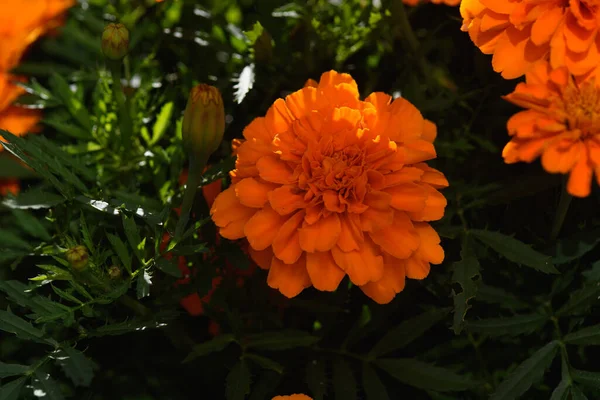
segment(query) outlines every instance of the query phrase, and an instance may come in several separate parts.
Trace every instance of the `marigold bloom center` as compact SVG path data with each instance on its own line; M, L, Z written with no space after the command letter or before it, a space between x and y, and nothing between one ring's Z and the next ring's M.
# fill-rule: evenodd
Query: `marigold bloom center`
M581 135L580 138L585 139L600 134L600 94L593 81L587 81L578 86L574 82L570 82L564 91L559 105L565 112L569 129L579 131Z

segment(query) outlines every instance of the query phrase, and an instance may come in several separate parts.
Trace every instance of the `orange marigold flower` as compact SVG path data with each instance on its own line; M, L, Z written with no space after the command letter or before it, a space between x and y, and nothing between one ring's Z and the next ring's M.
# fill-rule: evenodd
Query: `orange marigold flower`
M27 47L39 37L55 27L63 21L59 18L62 13L75 4L74 0L7 0L0 2L0 43L0 70L8 71L16 66Z
M503 156L506 163L531 162L540 156L543 168L551 173L570 173L567 189L570 194L580 197L589 196L592 178L595 171L597 183L600 184L600 87L595 78L577 81L564 66L553 70L547 62L541 62L534 66L526 75L526 82L517 84L514 92L504 97L509 101L527 109L516 114L509 119L507 127L512 138L503 151Z
M427 222L443 217L447 199L436 189L449 185L443 174L427 166L424 162L437 157L433 143L437 128L403 97L395 100L383 93L373 93L364 101L360 101L357 85L350 75L331 71L323 74L319 83L312 81L304 88L276 101L263 117L257 118L244 129L245 142L239 147L235 170L231 172L232 185L217 197L211 210L211 216L223 236L229 239L248 238L250 256L261 268L269 269L268 284L288 297L294 297L310 285L321 291L335 291L345 274L369 296L379 303L387 303L404 288L405 277L423 279L429 274L430 263L439 264L444 258L439 236Z
M41 112L38 110L27 109L14 106L12 104L16 98L25 93L24 89L20 88L11 82L18 79L5 73L0 72L0 128L8 131L16 135L22 135L36 130L36 126L41 116ZM4 140L0 134L0 142ZM0 152L4 149L0 144Z
M18 181L13 179L0 179L0 196L5 196L9 194L10 193L14 195L18 194L20 190L20 186Z
M272 400L313 400L312 398L304 394L293 394L291 395L285 395L283 396L281 395L273 397Z
M503 77L507 79L516 78L526 73L536 61L549 59L553 68L566 66L571 73L577 76L587 75L600 66L600 35L597 35L600 18L595 0L550 1L516 0L463 0L460 9L463 20L462 30L467 31L475 44L486 54L493 54L492 64L495 72L501 72Z

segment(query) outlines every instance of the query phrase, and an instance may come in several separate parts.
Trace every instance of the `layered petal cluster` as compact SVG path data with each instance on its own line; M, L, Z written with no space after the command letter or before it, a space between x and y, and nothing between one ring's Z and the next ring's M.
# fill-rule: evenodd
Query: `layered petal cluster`
M567 189L570 194L579 197L584 197L590 194L593 175L596 174L596 180L600 185L600 87L595 78L580 80L576 80L564 66L553 70L547 62L539 62L526 75L526 82L517 85L514 92L504 98L526 109L516 114L510 118L507 125L508 131L512 138L503 151L503 156L506 163L531 162L541 156L541 163L545 170L551 173L569 174Z
M40 36L55 28L62 22L61 17L66 9L74 5L75 0L0 0L0 129L4 129L18 135L33 131L40 117L40 112L33 110L25 109L12 106L13 101L25 91L17 86L12 82L23 79L9 74L9 72L17 66L27 48ZM0 152L4 148L0 146Z
M395 100L383 93L374 93L361 102L357 85L350 75L331 71L323 74L319 83L311 81L302 89L274 102L264 117L257 118L244 129L245 142L238 148L236 167L231 173L232 185L217 197L211 209L211 215L222 236L231 239L247 238L251 257L262 268L269 269L268 284L288 297L294 297L310 285L321 291L334 291L345 275L378 303L388 303L404 288L405 278L422 279L428 275L431 263L440 264L444 257L439 236L428 222L443 217L447 199L437 190L449 185L443 174L427 166L424 162L437 157L433 143L437 128L403 97Z
M468 31L471 38L484 54L493 54L492 64L495 71L500 72L505 79L512 79L521 76L539 60L549 60L553 68L566 67L570 73L578 77L595 73L600 65L600 35L597 35L600 18L598 3L594 0L546 0L542 1L532 0L463 0L460 9L463 20L462 31Z

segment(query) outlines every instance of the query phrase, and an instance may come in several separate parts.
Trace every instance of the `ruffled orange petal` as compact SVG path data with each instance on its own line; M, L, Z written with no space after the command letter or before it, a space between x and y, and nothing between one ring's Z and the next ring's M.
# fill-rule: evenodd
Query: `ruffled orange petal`
M307 267L305 258L303 255L295 264L286 264L275 257L273 257L267 280L269 286L274 289L278 289L283 295L289 298L295 297L306 288L311 287L311 279L307 272Z
M345 274L343 270L339 268L330 252L324 252L306 253L306 267L313 286L317 289L323 291L335 291L339 285Z

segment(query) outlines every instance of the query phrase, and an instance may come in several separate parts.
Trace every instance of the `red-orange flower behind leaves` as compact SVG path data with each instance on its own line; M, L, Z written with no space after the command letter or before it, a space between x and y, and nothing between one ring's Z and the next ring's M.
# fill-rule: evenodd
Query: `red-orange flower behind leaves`
M522 0L463 0L460 9L463 20L462 30L467 31L475 44L486 54L493 54L492 64L496 72L501 72L503 77L507 79L516 78L524 74L539 60L549 60L554 69L565 65L571 73L578 76L594 73L600 65L600 36L598 32L600 17L596 1L590 0L576 0L566 1L552 0L544 1Z
M443 216L447 200L437 189L449 185L443 174L427 166L424 162L437 157L433 143L437 128L404 98L394 99L384 93L373 93L364 101L360 101L357 85L350 75L330 71L323 74L319 83L310 82L308 86L274 103L265 116L257 118L244 130L245 141L239 148L231 186L217 197L210 213L222 236L231 239L248 238L250 255L261 268L269 269L268 284L288 297L296 296L305 288L312 286L321 291L334 291L345 275L378 303L387 303L404 288L405 278L423 279L429 274L430 263L439 264L444 258L439 236L428 223Z
M507 128L512 139L502 151L506 163L531 162L541 156L542 165L547 172L570 174L567 187L568 192L575 196L584 197L589 195L594 171L600 185L600 88L595 78L577 82L564 67L552 70L548 63L543 62L534 66L526 76L526 83L519 83L514 92L505 97L508 101L528 109L515 114L508 122Z

